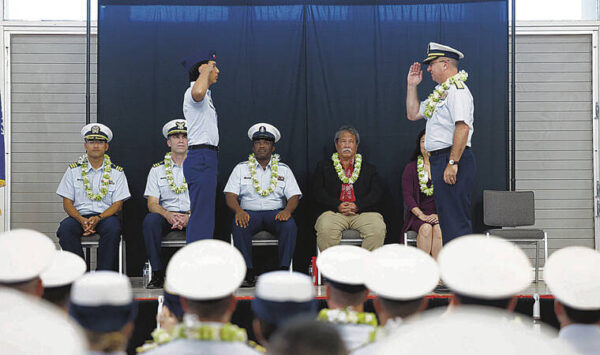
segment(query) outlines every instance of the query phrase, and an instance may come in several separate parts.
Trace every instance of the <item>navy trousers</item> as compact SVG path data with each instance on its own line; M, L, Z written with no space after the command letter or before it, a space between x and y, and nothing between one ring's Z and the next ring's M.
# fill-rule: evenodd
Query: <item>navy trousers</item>
M265 230L277 236L278 240L278 248L279 262L281 267L289 267L295 248L297 233L297 227L292 216L286 221L276 221L275 216L282 210L270 210L268 211L246 211L250 216L250 220L246 228L239 227L235 223L235 218L233 222L232 233L234 244L240 251L243 255L246 262L247 268L253 268L252 253L252 236L260 231Z
M470 149L465 149L460 159L456 183L453 185L446 184L443 179L443 174L449 160L449 151L439 154L432 153L430 160L435 202L444 244L457 237L472 233L471 212L471 193L476 171L476 164L474 156Z
M164 269L162 264L161 255L161 242L163 237L171 228L171 226L167 220L158 213L148 213L143 222L142 228L143 236L147 254L153 271L159 271Z
M184 162L183 167L184 175L189 188L191 214L188 222L186 234L186 241L188 244L192 242L204 239L212 239L214 230L216 188L217 182L217 177L218 159L216 151L207 149L194 149L188 151L187 157Z
M96 231L100 236L97 257L97 270L114 270L115 262L117 258L121 232L121 223L118 217L114 215L101 220L96 227ZM87 238L83 236L83 228L77 220L71 217L67 217L61 222L56 235L59 239L59 243L62 249L76 254L84 258L84 255L81 243L81 238ZM93 215L86 215L85 218L91 217Z

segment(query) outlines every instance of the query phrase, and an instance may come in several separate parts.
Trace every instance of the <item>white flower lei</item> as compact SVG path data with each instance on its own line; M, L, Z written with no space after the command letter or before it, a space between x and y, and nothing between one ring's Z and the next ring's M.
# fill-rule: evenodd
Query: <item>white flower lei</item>
M81 164L81 176L83 183L84 187L88 197L92 200L99 201L103 199L108 191L108 186L110 181L111 161L108 155L104 154L104 161L103 163L104 169L100 186L100 193L96 194L93 193L88 175L89 163L87 154L85 154L79 158L78 163Z
M264 190L258 180L256 174L257 162L254 154L250 154L248 158L248 165L250 172L252 180L253 185L257 193L262 196L267 196L275 191L278 176L278 172L279 154L273 154L270 161L271 167L271 177L268 189Z
M369 325L375 327L377 326L377 319L375 314L367 312L359 312L355 311L350 307L342 309L322 309L319 313L318 320L326 321L331 323L344 324L362 324Z
M353 172L350 178L347 177L341 164L339 158L338 153L334 153L331 158L333 162L334 167L341 181L346 184L353 184L359 177L360 172L362 164L362 154L355 154L355 159Z
M424 113L424 117L431 118L436 108L437 103L439 102L451 85L458 82L462 82L466 81L468 77L468 73L463 70L451 77L441 84L436 86L433 92L429 96L426 102Z
M424 167L424 159L422 155L419 155L417 159L417 173L419 181L420 191L424 193L427 196L432 196L433 194L433 183L430 188L427 186L428 178L426 175Z
M172 168L173 170L173 163L170 151L164 155L164 162L166 174L167 181L169 185L170 190L171 190L177 194L180 194L188 190L188 185L185 180L185 176L183 179L183 182L181 186L177 186L175 183Z
M159 346L177 339L191 339L207 341L240 342L247 342L247 335L246 330L230 323L225 324L200 322L196 316L188 315L184 315L184 322L176 325L170 332L164 329L155 329L152 333L153 341L147 343L135 349L139 353L145 352L156 348Z

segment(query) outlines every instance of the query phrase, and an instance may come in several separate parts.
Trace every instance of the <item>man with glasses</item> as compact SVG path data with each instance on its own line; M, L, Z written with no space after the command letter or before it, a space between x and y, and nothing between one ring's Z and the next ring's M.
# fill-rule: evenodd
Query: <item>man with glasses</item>
M406 100L407 118L413 122L423 118L427 119L425 149L430 153L431 170L435 201L445 244L456 237L472 233L471 216L471 191L476 169L475 158L470 148L473 131L474 111L473 98L466 84L467 73L458 69L458 61L465 57L461 52L448 46L429 42L427 57L422 63L428 65L427 70L438 85L425 101L419 102L417 88L422 80L421 64L416 62L411 65L407 79L407 96Z
M86 153L75 163L69 165L57 189L57 194L63 198L63 207L68 216L60 224L57 234L62 249L84 257L80 239L97 233L100 235L97 264L97 270L112 270L117 258L121 232L121 223L116 214L122 209L123 202L130 197L127 181L123 168L112 163L109 156L105 154L109 147L109 143L113 136L112 131L105 125L98 123L91 123L82 128L81 134L85 141L84 146Z

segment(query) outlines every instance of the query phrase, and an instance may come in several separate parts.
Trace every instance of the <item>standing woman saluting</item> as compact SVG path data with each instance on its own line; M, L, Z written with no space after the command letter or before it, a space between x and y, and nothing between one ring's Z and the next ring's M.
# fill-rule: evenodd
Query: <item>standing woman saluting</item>
M218 144L219 140L217 120L217 114L212 99L209 87L217 82L219 71L216 64L216 53L211 51L196 53L184 59L182 63L189 71L190 86L185 92L183 102L183 110L184 116L188 123L188 154L183 166L184 176L189 187L191 213L187 227L186 241L188 244L197 240L213 238L218 161Z

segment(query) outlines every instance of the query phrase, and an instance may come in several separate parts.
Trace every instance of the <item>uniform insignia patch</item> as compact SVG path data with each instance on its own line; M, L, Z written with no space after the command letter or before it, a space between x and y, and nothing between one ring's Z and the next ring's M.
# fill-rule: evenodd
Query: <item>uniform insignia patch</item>
M280 181L284 181L284 176L278 176L277 180Z

